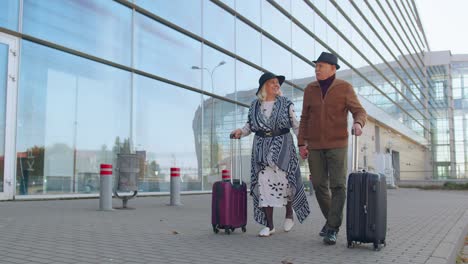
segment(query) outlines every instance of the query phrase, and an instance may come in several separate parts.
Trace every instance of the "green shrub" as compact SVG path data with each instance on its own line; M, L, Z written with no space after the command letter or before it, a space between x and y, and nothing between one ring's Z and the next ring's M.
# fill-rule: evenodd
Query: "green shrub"
M468 183L462 183L450 182L446 182L442 185L433 185L417 186L413 186L415 187L426 190L468 190Z
M461 183L449 182L445 182L443 186L443 189L456 190L468 190L468 183Z

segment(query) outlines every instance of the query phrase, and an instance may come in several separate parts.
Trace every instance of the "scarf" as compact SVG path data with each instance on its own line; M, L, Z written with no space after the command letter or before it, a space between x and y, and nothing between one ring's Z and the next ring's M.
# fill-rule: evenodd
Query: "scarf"
M265 169L266 166L274 167L275 165L282 170L286 172L287 178L292 191L292 206L300 223L302 223L310 213L309 207L303 186L297 154L291 133L287 133L280 136L270 137L262 137L255 135L253 143L251 161L251 195L253 198L254 218L259 224L266 225L266 216L261 207L258 207L259 203L258 176L259 172ZM268 119L261 112L261 101L255 100L249 109L248 120L249 125L252 132L262 131L267 132L292 127L292 123L289 114L289 109L293 103L284 96L277 96L271 115Z
M335 79L335 74L324 80L320 80L318 81L322 92L322 98L324 98L328 89L331 85L332 83Z

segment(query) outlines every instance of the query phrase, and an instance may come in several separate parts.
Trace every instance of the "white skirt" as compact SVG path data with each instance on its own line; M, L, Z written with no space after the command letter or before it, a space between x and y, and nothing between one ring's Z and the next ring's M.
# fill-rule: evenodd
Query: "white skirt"
M280 169L273 169L272 167L267 166L264 170L260 171L258 177L259 199L259 207L282 207L286 205L291 199L291 192L286 175L286 172Z

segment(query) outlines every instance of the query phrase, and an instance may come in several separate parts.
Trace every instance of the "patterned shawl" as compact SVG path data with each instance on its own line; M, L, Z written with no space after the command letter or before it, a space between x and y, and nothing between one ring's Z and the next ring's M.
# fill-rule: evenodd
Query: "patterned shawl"
M254 210L254 218L259 224L266 225L266 216L261 208L258 207L259 203L258 176L259 172L267 166L273 167L277 166L286 173L289 184L292 190L292 205L298 219L302 223L309 214L310 211L303 185L299 166L299 162L291 133L287 133L280 136L270 137L265 137L255 136L253 141L251 165L251 194L253 198ZM270 118L266 118L261 112L261 101L255 100L250 107L248 115L248 122L252 132L261 131L269 131L292 127L292 123L289 114L289 109L293 103L285 97L277 96Z

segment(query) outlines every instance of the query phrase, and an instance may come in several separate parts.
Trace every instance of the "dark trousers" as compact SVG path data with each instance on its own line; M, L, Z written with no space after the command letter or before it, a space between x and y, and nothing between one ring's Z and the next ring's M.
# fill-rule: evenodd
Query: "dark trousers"
M338 230L342 223L344 205L346 200L346 184L347 162L347 147L342 148L317 150L309 150L309 155L308 159L312 182L316 195L317 200L323 215L327 221L327 226L331 229Z

